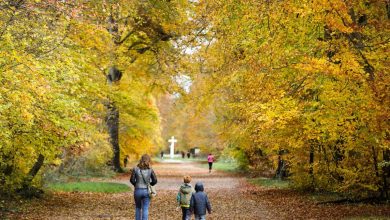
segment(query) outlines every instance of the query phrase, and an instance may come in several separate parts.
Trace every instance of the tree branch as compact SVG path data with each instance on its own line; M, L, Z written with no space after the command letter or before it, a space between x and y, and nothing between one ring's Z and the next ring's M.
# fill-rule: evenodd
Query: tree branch
M119 45L126 41L130 36L136 32L137 31L133 30L129 32L122 40L118 41L115 41L113 42L117 45Z

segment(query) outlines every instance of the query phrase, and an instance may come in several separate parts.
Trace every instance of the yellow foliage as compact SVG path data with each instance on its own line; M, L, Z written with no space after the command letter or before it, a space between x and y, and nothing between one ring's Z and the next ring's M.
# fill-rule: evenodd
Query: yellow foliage
M390 83L388 71L389 26L385 1L329 1L325 0L305 1L243 1L224 0L215 2L201 1L194 9L195 19L204 31L205 35L199 36L199 49L193 54L189 54L187 58L199 66L192 71L194 84L210 85L192 89L201 91L190 91L194 96L215 107L215 115L218 120L214 121L225 148L236 152L236 157L252 166L261 155L266 155L261 160L269 160L276 166L278 155L282 152L288 152L284 157L288 161L291 177L297 186L346 192L350 191L355 195L366 195L370 192L386 191L386 182L380 181L380 177L389 178L388 165L382 167L378 165L389 160L390 153L388 149L389 115L389 87L384 85ZM198 77L200 69L202 77Z

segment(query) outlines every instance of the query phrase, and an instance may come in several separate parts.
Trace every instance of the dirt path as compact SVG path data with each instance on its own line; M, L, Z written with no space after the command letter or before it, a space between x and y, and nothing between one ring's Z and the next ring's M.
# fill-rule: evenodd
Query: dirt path
M169 162L160 163L153 166L153 170L154 169L158 178L158 183L155 188L159 191L172 190L178 190L178 188L182 183L182 179L184 175L190 175L192 178L192 185L195 185L196 182L200 181L204 184L206 189L214 190L225 189L233 189L239 187L239 183L244 179L237 177L222 172L214 171L210 174L207 168L202 168L199 164L191 162ZM124 183L132 187L128 180L128 174L119 178L119 182Z
M192 185L199 181L203 182L213 208L213 213L208 215L208 219L270 219L266 210L259 202L249 199L241 189L240 185L243 183L244 179L226 173L214 171L210 175L207 168L204 168L193 162L181 163L166 162L153 165L153 167L158 177L158 183L156 187L159 195L152 202L150 208L150 219L155 220L181 219L181 211L176 211L176 194L179 187L182 182L183 175L189 175L193 177ZM42 199L19 204L14 213L9 213L7 218L12 219L134 219L134 203L132 192L112 194L92 193L78 193L55 193L47 195ZM126 174L117 177L111 181L124 183L130 185L128 181L130 175Z
M192 185L199 181L204 183L205 191L208 195L213 208L213 215L208 215L208 219L269 219L269 214L263 206L258 202L249 199L241 189L241 185L245 183L245 179L241 177L235 176L224 172L214 171L210 174L207 168L203 167L196 163L192 162L179 162L168 161L154 165L154 169L158 177L158 183L156 186L159 196L152 202L151 209L151 213L152 219L180 219L180 212L175 211L176 206L175 199L179 186L182 184L184 175L190 175L192 178ZM120 182L129 184L127 175L125 179L119 178ZM155 213L154 210L160 210Z
M149 220L161 220L180 219L182 211L176 211L176 196L178 188L182 182L183 174L191 175L193 179L192 185L199 181L203 182L213 208L213 214L207 215L207 219L229 220L244 219L252 220L257 219L357 219L389 219L390 213L390 206L385 204L381 205L359 204L325 205L318 204L303 193L285 189L276 189L254 186L246 182L244 178L221 172L213 172L209 174L207 169L195 163L178 163L166 162L153 165L158 177L158 182L157 186L158 196L151 202ZM134 219L134 202L132 192L112 194L96 193L58 193L46 194L44 198L27 201L14 201L8 205L15 211L7 212L6 217L0 215L0 219ZM128 184L129 174L125 174L109 181Z

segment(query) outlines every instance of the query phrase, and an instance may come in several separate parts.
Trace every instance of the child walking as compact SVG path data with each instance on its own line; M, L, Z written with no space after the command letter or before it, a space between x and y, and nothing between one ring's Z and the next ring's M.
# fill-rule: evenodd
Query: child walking
M182 220L190 220L191 218L190 206L190 202L192 195L192 194L194 191L190 183L191 181L191 177L189 176L183 176L184 184L180 186L179 192L178 192L177 196L177 200L182 210Z
M206 220L206 209L210 215L211 213L211 206L207 195L204 191L204 187L202 183L201 182L197 182L195 186L195 190L196 192L192 195L190 203L190 209L195 215L195 220Z

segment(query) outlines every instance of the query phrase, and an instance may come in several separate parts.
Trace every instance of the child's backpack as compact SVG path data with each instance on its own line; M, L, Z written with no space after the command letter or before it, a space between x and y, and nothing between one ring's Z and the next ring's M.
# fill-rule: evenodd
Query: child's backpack
M184 207L189 207L192 194L193 190L191 186L182 186L180 189L179 195L180 197L180 201L179 201L181 206Z

